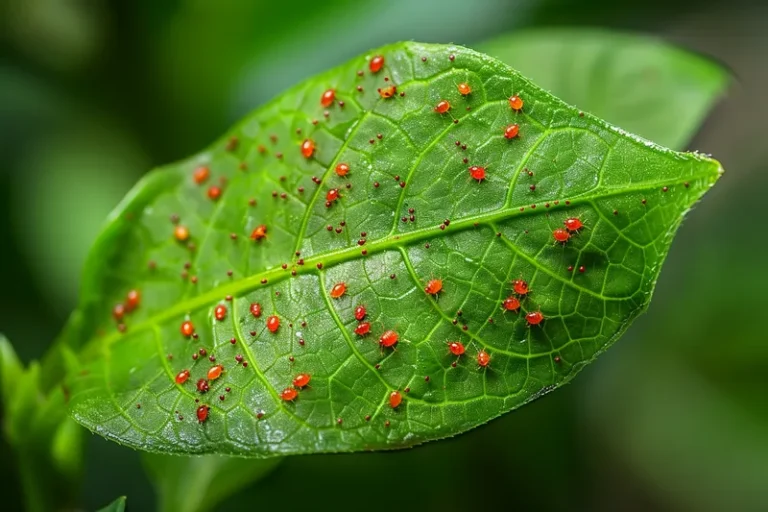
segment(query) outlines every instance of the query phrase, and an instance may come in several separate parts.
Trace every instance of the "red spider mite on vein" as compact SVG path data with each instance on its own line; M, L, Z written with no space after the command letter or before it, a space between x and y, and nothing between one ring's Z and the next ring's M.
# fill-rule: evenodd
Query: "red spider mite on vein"
M304 157L308 159L312 157L316 148L315 142L311 139L308 138L303 141L301 147L301 152Z
M518 136L519 134L519 125L517 124L511 124L507 126L506 126L504 130L504 137L507 139L512 139Z
M273 315L269 317L268 317L266 322L267 328L270 332L275 333L278 329L280 326L280 321L279 317Z
M259 241L267 237L267 225L262 224L254 228L250 236L251 240Z
M188 320L186 320L181 324L180 329L182 335L188 338L192 336L194 333L194 326L192 322Z
M395 409L396 408L401 404L402 400L402 395L399 391L395 390L390 393L389 397L389 401L391 408Z
M371 326L369 322L362 322L355 328L354 332L358 335L360 336L364 336L366 335L370 332L371 328Z
M322 94L320 102L323 107L327 107L331 106L335 98L335 90L331 88L327 90Z
M523 100L517 95L512 95L508 100L511 109L515 111L519 111L523 109L524 104Z
M252 303L250 306L250 311L253 316L257 318L261 316L262 312L262 308L260 304L258 303Z
M442 101L438 102L434 109L435 112L439 114L443 114L449 111L451 107L450 103L449 102L445 100L440 100Z
M384 57L380 55L375 55L371 60L369 64L369 68L372 73L377 73L381 70L383 66L385 61Z
M448 346L450 353L458 357L465 353L465 348L463 344L459 341L455 341L450 343L449 341Z
M214 380L218 379L221 375L224 369L222 365L215 365L208 370L207 375L208 380Z
M204 166L199 166L201 167L196 168L193 174L193 179L195 183L199 185L204 183L208 179L210 175L210 171L208 167Z
M471 87L466 83L462 82L457 85L458 92L463 96L469 95L472 91Z
M517 279L512 281L512 286L515 293L519 295L524 296L530 293L530 289L528 284L525 280L521 279Z
M443 283L441 279L430 279L423 290L429 295L436 295L441 292L443 287Z
M292 401L296 399L298 395L298 393L295 388L289 387L283 390L280 395L281 399L288 402Z
M126 312L130 312L134 310L139 306L141 299L141 293L137 290L133 289L128 292L124 306Z
M344 163L340 163L335 167L335 171L337 175L342 177L347 175L349 172L350 168L348 164Z
M367 313L366 307L362 305L358 305L356 308L354 313L356 320L361 321L364 319Z
M471 177L479 182L483 181L486 177L486 168L481 166L472 166L468 168Z
M202 406L198 407L196 413L198 421L201 423L205 422L207 420L209 412L209 406L207 405L200 405Z
M293 380L293 386L297 388L301 388L306 387L309 383L311 379L310 374L306 373L299 373Z
M378 92L382 98L387 99L392 97L396 94L397 90L396 91L396 86L390 85L392 86L388 86L378 89Z
M576 232L583 228L583 224L580 219L576 218L569 218L564 221L565 228L570 232Z
M346 292L346 285L343 281L334 285L331 290L329 294L332 298L337 299L343 296Z
M387 348L392 347L398 343L399 337L398 333L392 330L387 330L380 336L379 341L380 346Z
M175 380L176 384L183 384L187 381L190 376L190 372L188 369L184 369L176 375Z
M220 305L217 305L214 311L214 315L216 319L217 320L221 321L225 319L227 314L227 307L222 304L218 304Z
M505 299L502 304L502 308L506 311L513 311L517 312L520 307L520 302L518 298L513 296L510 296Z
M482 349L478 352L477 357L477 362L480 367L484 368L488 366L490 362L491 358L489 354L483 349Z
M526 314L526 320L529 326L533 326L538 325L544 320L544 317L540 310L532 311Z
M558 243L565 244L569 240L570 236L569 232L565 229L561 228L556 228L552 233L554 240Z

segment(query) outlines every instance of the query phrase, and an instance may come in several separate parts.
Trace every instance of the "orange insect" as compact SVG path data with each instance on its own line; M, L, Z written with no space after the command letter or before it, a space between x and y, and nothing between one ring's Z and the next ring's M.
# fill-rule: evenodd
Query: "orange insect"
M512 282L512 286L515 293L519 295L524 296L530 293L530 289L528 284L525 280L517 279Z
M298 393L295 388L289 387L283 390L280 395L281 399L285 401L292 401L296 399L298 395Z
M337 299L343 296L346 292L346 285L343 281L334 285L331 290L329 294L332 298Z
M378 91L381 97L385 99L393 97L396 93L396 86L389 86L382 88L378 89Z
M218 379L221 375L224 369L222 365L215 365L208 370L207 375L207 379L210 380L214 380Z
M214 315L217 320L221 321L225 319L227 313L227 309L225 305L221 304L217 305L214 311Z
M269 317L268 316L267 322L266 324L269 331L273 333L275 333L278 329L280 325L280 320L278 316L273 315Z
M302 388L308 385L311 379L310 374L304 373L299 373L293 380L293 386L297 388Z
M312 157L316 148L315 142L311 139L305 139L301 146L301 152L304 157L308 159Z
M322 94L320 102L323 107L329 107L333 102L335 98L335 89L328 89Z
M178 373L175 378L175 382L180 385L185 383L188 379L190 377L190 373L188 369L185 369Z
M190 235L189 231L187 227L182 225L177 225L174 229L174 236L178 241L183 242L188 239Z
M483 349L482 349L478 352L477 357L477 362L480 367L484 368L488 366L490 362L491 358L489 354Z
M205 182L209 178L210 172L209 168L205 166L201 166L196 168L193 175L193 179L195 183L199 185Z
M565 244L569 240L570 236L569 232L565 229L561 228L557 228L552 233L554 240L558 243Z
M402 395L399 391L395 390L390 393L389 397L389 401L390 405L393 409L398 407L401 404L402 400Z
M459 93L464 96L469 95L472 91L471 87L466 83L458 83L457 88Z
M399 342L399 337L398 333L392 330L387 330L380 336L379 341L380 346L385 347L392 347Z
M522 110L524 103L522 99L518 96L516 95L512 95L508 100L511 109L515 111L518 111Z
M446 100L442 100L435 106L434 111L439 114L443 114L449 111L451 107L450 103Z
M538 325L545 319L541 311L532 311L526 314L526 320L530 326Z
M254 228L250 236L251 239L257 241L264 239L267 235L267 225L262 224Z
M427 284L424 289L427 294L432 295L436 295L441 292L443 287L443 283L441 279L431 279Z
M504 300L502 304L502 308L507 311L518 311L520 307L520 301L515 296L510 296Z
M338 176L346 176L349 172L350 169L348 164L344 163L340 163L336 166L335 171Z
M192 322L188 320L185 320L181 325L180 330L183 336L187 337L187 338L191 337L194 333L194 326Z
M510 124L505 128L504 133L504 137L507 139L512 139L518 136L519 132L519 125L517 124Z
M375 55L371 60L369 64L369 68L372 73L378 73L382 69L385 60L383 56L379 55Z
M452 354L458 357L465 353L465 349L464 345L460 342L459 341L455 341L453 342L449 342L448 346L451 353Z

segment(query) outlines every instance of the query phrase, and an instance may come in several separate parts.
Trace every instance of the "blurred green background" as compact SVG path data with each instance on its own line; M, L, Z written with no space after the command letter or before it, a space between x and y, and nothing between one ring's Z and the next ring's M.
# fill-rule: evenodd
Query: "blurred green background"
M764 393L768 386L768 334L759 319L768 307L764 202L768 186L767 101L768 63L768 3L755 0L710 1L436 0L327 0L321 1L215 0L0 0L0 325L25 361L42 356L75 305L81 264L104 218L139 176L152 167L192 154L216 138L233 122L295 82L383 43L406 39L476 45L495 36L537 26L601 27L653 34L720 61L735 76L725 99L719 103L689 147L715 155L728 172L682 227L666 263L651 308L614 348L566 388L468 434L403 452L290 458L258 483L227 499L220 510L249 510L274 507L355 509L460 510L494 506L526 510L768 510L768 409ZM154 510L155 496L137 453L90 436L82 504L90 511L124 494L131 510ZM19 510L22 502L10 450L0 443L0 479L5 510Z

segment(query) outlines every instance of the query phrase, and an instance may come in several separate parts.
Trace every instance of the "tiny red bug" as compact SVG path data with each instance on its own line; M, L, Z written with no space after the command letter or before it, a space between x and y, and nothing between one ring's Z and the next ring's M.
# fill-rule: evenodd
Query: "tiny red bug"
M472 91L471 87L466 83L459 83L457 86L458 91L461 95L465 96L471 93Z
M205 182L208 178L210 174L209 168L205 166L201 166L194 170L193 178L196 184L201 184Z
M299 373L293 380L293 385L298 388L302 388L308 385L311 379L310 374L304 373Z
M267 322L266 324L269 331L273 333L275 333L278 329L280 325L280 320L278 316L273 315L269 317L268 316Z
M556 242L564 244L569 240L570 236L569 232L565 229L561 228L558 228L553 231L552 235Z
M508 100L511 109L517 111L518 111L522 110L524 103L522 99L518 96L516 95L512 95Z
M507 139L512 139L518 136L519 132L519 125L517 124L510 124L505 128L504 133L504 137Z
M384 64L384 57L380 55L375 55L371 60L369 64L369 68L372 73L378 73L382 68Z
M486 367L489 365L491 358L489 354L483 349L482 349L478 352L477 357L477 362L480 367Z
M517 279L512 282L512 286L515 293L522 296L526 295L531 292L528 284L525 280Z
M347 175L350 169L348 164L344 163L340 163L336 166L335 171L338 176L342 176L342 177Z
M227 307L222 304L218 304L220 305L217 305L214 311L214 315L216 319L217 320L221 321L225 319L227 312Z
M393 409L398 407L401 404L402 400L402 395L399 391L395 390L390 393L389 397L389 401L390 405Z
M451 106L449 102L445 100L441 100L435 107L433 110L439 114L443 114L449 111L451 107Z
M583 224L580 219L576 218L569 218L564 221L565 228L570 232L574 232L578 231L583 228Z
M122 320L124 316L126 311L126 307L122 304L119 304L115 305L112 312L113 316L118 322Z
M179 225L174 228L174 236L178 241L183 242L189 238L190 234L188 228L181 225Z
M510 296L503 301L502 308L508 311L518 311L520 307L520 302L515 296Z
M356 320L360 321L364 319L367 313L365 306L361 305L360 305L356 307L354 315L355 315Z
M297 391L293 388L292 387L288 387L283 390L280 395L281 399L285 401L292 401L296 399L298 395Z
M457 341L453 341L455 342L449 342L448 346L451 353L456 356L460 356L465 353L465 348L464 346L461 342Z
M183 336L190 338L194 333L194 326L192 322L188 320L185 320L181 325L180 330Z
M355 328L354 332L359 335L362 336L366 335L370 332L371 326L369 322L362 322Z
M250 238L257 241L264 239L267 235L266 236L267 230L267 225L262 224L253 229Z
M472 178L480 182L486 178L486 171L485 167L479 166L472 166L468 169Z
M389 98L393 97L396 93L396 87L394 86L389 86L382 88L378 89L378 91L381 97L386 99Z
M222 365L215 365L208 370L207 375L208 380L214 380L218 379L221 375L224 369Z
M308 159L312 157L316 148L315 143L312 139L305 139L301 146L301 152L304 157Z
M205 405L202 405L197 409L196 414L199 422L202 423L206 421L208 417L209 411L209 406Z
M331 189L327 192L326 199L328 202L332 202L336 201L339 197L339 193L338 189L334 188L332 189Z
M197 381L196 385L197 389L200 393L206 393L209 389L209 385L207 380L201 378Z
M323 107L329 107L333 102L335 98L335 89L328 89L322 94L320 102Z
M387 330L380 336L379 340L379 344L383 347L392 347L399 342L399 337L398 333L392 330Z
M332 298L336 299L342 297L346 292L346 285L343 281L334 285L331 290L329 294Z
M427 284L424 289L427 294L431 295L435 295L439 294L442 290L443 284L441 279L431 279Z
M190 375L190 374L189 370L185 369L180 372L176 375L175 380L177 384L184 384L188 379Z
M250 306L250 311L253 316L257 318L261 316L262 312L261 304L257 303L252 303Z
M125 303L125 309L127 312L131 312L139 306L141 298L140 291L133 289L128 292Z
M210 199L214 201L218 200L221 195L221 188L217 186L211 186L208 190L207 194Z
M529 325L533 326L538 325L545 319L541 311L532 311L526 314L526 319Z

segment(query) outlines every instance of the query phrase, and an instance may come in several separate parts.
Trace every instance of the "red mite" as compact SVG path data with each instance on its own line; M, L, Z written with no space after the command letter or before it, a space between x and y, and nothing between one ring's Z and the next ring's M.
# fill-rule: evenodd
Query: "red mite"
M196 385L197 389L200 393L206 393L209 389L209 385L207 380L201 378L197 381Z
M465 353L465 349L464 345L460 342L458 341L454 341L456 342L451 342L448 344L449 348L449 350L452 354L456 356L460 356Z
M394 86L389 86L382 88L378 89L378 91L381 97L386 99L389 98L393 97L396 93L396 87Z
M529 325L533 326L538 325L544 320L543 314L539 311L533 311L526 314L526 319Z
M528 283L524 280L520 279L517 279L512 282L512 286L515 293L522 296L527 295L530 291Z
M522 110L524 103L522 99L518 96L514 95L509 98L509 104L511 109L515 111L519 111Z
M369 68L372 73L378 73L382 68L384 64L384 57L380 55L375 55L371 60L369 64Z
M267 327L270 332L275 333L278 329L280 325L280 319L276 316L272 316L268 317L267 322Z
M281 392L280 396L282 400L287 401L292 401L296 399L298 395L298 394L295 388L289 387L290 388L286 388Z
M180 330L183 336L187 337L187 338L191 337L194 333L194 326L191 321L187 320L181 324Z
M308 159L312 157L316 148L315 143L312 139L305 139L301 146L301 152L304 157Z
M359 335L362 336L366 335L370 332L371 326L369 322L362 322L356 327L354 332Z
M425 287L425 292L430 295L435 295L439 294L442 290L443 286L442 280L438 279L431 279Z
M311 379L310 374L304 373L299 373L293 380L293 386L298 388L302 388L308 385Z
M511 311L518 311L520 307L520 302L515 296L510 296L504 300L502 306L504 310Z
M205 182L208 178L210 174L209 168L205 166L200 166L195 170L193 175L193 179L195 183L199 185Z
M564 221L565 228L570 232L575 232L583 228L583 223L577 218L569 218Z
M208 380L214 380L218 379L221 375L223 371L223 366L221 365L215 365L208 370L207 375Z
M342 176L342 177L347 175L350 169L348 164L344 163L340 163L336 166L335 171L338 176Z
M130 312L136 309L139 305L141 300L141 296L139 291L134 289L128 292L124 306L126 312Z
M479 183L486 178L486 168L479 166L469 166L469 172L472 178L478 180Z
M490 362L490 356L486 351L481 349L478 353L477 356L477 362L479 366L484 368L488 366Z
M439 114L443 114L449 111L451 107L451 106L449 102L445 100L442 100L435 106L434 111Z
M206 421L208 417L209 411L209 406L205 405L202 405L197 409L196 414L199 422L202 423Z
M126 308L124 304L118 304L114 306L113 311L113 315L114 317L118 322L122 320L125 314L126 310Z
M364 319L367 313L365 306L361 305L360 305L356 307L354 315L355 315L356 320L361 321Z
M553 231L552 235L556 242L563 244L567 242L570 237L569 233L566 229L558 228Z
M339 193L338 189L334 188L335 189L331 189L327 192L326 199L328 202L332 202L336 201L339 197Z
M466 83L459 83L457 86L458 91L461 95L465 96L471 93L472 90L470 86Z
M217 305L214 311L214 315L217 320L221 321L225 319L226 318L227 310L226 306L219 304L221 305Z
M507 139L512 139L518 136L519 132L519 125L517 124L510 124L505 128L504 133L504 137Z
M346 290L346 284L342 282L340 282L333 286L333 287L330 292L330 296L335 299L339 298L345 294Z
M257 241L264 239L267 235L266 236L267 230L267 225L262 224L254 228L250 236L251 239Z
M185 383L188 379L190 375L190 374L189 370L185 369L178 373L175 378L176 383L181 385Z
M207 193L209 198L214 201L219 199L221 195L221 188L217 186L210 186Z
M253 316L257 318L261 316L262 312L261 304L257 303L252 303L250 306L250 311Z
M389 397L389 401L390 405L393 409L398 407L401 404L402 400L402 395L399 391L395 390L390 393Z
M392 330L387 330L380 336L379 340L379 344L383 347L393 347L399 340L399 334Z
M178 241L183 242L188 239L190 235L189 231L187 227L182 225L179 225L174 228L174 236Z
M333 102L335 98L335 89L328 89L322 94L320 102L323 107L329 107Z

